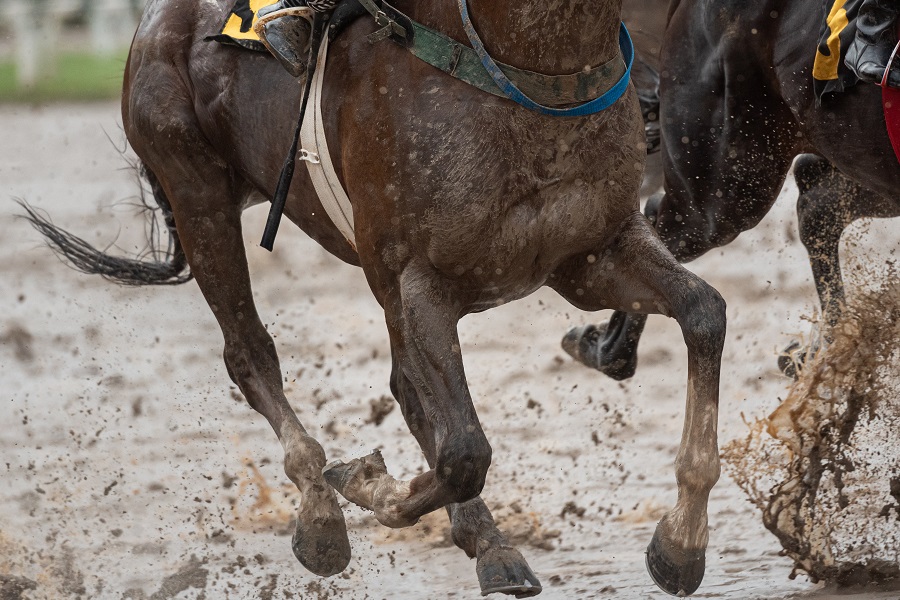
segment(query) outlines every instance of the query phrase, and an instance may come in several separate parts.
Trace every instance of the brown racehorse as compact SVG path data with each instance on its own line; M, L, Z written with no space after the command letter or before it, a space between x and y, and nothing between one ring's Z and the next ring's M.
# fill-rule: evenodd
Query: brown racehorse
M691 593L700 585L707 542L707 498L719 474L716 429L720 362L725 330L725 305L717 292L676 263L639 211L638 194L644 160L643 126L634 89L605 111L586 117L552 118L489 95L443 74L387 41L371 45L364 37L377 28L369 18L356 21L332 46L324 86L325 125L333 160L354 206L357 253L327 218L304 170L299 169L286 206L286 216L336 257L361 268L385 315L393 361L391 388L431 468L409 481L394 481L377 455L329 470L338 490L392 527L409 525L428 512L447 506L454 542L476 561L482 591L533 596L541 587L520 553L509 544L479 497L492 456L467 386L456 328L460 317L514 300L547 284L577 307L592 311L608 308L667 314L680 323L688 350L689 379L685 427L676 465L678 501L660 523L648 550L648 566L655 580L670 593ZM255 310L241 232L241 211L271 195L298 108L298 84L267 56L203 41L221 25L231 1L181 2L151 0L136 34L126 68L122 112L125 133L143 165L157 201L168 215L175 246L165 263L114 258L95 251L32 213L32 218L62 253L84 269L127 283L178 283L189 267L223 332L226 369L252 407L267 419L284 447L284 470L300 491L301 501L293 549L300 562L315 574L332 575L345 569L351 548L335 492L322 475L327 460L321 446L304 428L285 397L275 345ZM491 53L500 61L546 74L573 73L616 56L621 0L470 0L473 21ZM422 23L465 41L456 2L402 0L396 7Z
M662 50L660 93L665 193L651 198L645 208L667 248L683 263L725 244L759 223L774 203L795 157L806 152L795 164L795 175L800 193L797 206L800 238L807 250L826 324L833 325L840 315L844 297L838 249L842 231L854 221L866 217L900 217L900 165L887 135L878 86L861 84L816 103L811 72L824 11L822 0L775 0L767 2L733 2L726 0L677 0L672 4ZM579 360L619 380L632 376L637 364L636 348L647 316L616 311L608 323L572 329L563 340L564 347ZM792 360L778 361L787 373L793 370Z

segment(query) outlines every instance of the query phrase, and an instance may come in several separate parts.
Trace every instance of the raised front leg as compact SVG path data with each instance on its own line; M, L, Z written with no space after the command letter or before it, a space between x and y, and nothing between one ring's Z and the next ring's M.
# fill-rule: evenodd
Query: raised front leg
M391 528L413 525L421 516L444 506L473 499L481 492L490 463L492 451L478 420L466 382L456 327L459 315L440 279L429 267L409 264L391 288L397 291L384 300L387 323L396 356L403 373L412 381L428 423L434 446L433 465L430 470L408 481L397 481L388 474L378 455L329 466L325 473L326 479L347 499L374 512L379 522Z
M589 255L576 257L554 278L556 290L577 307L589 310L612 308L662 314L675 318L681 327L688 350L688 387L683 434L675 466L678 496L675 506L661 520L647 551L647 567L654 581L666 592L677 595L689 595L699 587L705 570L705 552L708 541L707 506L709 493L718 478L720 469L717 445L717 424L720 364L725 332L725 303L717 292L702 280L681 267L660 242L643 216L636 214L625 222L617 238L608 246Z

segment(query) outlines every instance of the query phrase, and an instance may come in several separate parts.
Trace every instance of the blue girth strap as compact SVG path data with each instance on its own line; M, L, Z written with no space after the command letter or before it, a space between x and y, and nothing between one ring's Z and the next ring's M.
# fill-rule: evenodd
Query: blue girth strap
M520 91L504 73L486 50L471 21L466 0L457 0L464 28L473 48L478 55L484 67L498 86L508 98L525 107L540 113L553 116L583 116L602 111L617 101L624 93L628 85L634 57L634 49L632 40L624 23L621 24L619 35L619 45L626 67L624 74L609 90L596 99L571 108L561 109L544 106L533 101Z

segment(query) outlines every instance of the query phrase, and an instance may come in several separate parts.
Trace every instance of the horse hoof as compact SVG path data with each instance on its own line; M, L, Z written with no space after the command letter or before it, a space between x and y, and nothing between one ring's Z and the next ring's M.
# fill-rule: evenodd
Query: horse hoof
M778 357L778 366L781 372L786 376L796 380L798 378L806 359L806 348L802 347L798 341L793 341L786 347Z
M579 363L597 370L615 380L619 381L627 379L633 376L636 370L636 354L617 347L617 339L610 340L606 339L609 334L609 321L598 324L571 328L564 336L561 343L563 350ZM628 354L623 357L616 356L617 349Z
M478 554L476 572L480 583L482 596L495 593L513 595L517 598L526 598L535 596L541 593L542 587L539 581L521 554L515 548L508 546L493 546L484 552Z
M664 550L658 531L654 535L648 547L646 555L646 567L652 579L660 589L674 596L685 597L694 593L699 587L702 581L705 570L705 550L678 552L681 556L677 558Z
M330 492L330 500L334 505L324 516L320 506L316 512L319 516L308 519L298 518L292 541L292 549L295 556L306 569L319 576L328 577L342 572L348 566L352 553L343 515L333 492Z
M324 480L333 488L339 491L344 489L350 478L352 478L358 469L358 465L355 465L352 460L349 464L340 460L336 460L329 463L323 468L322 473Z
M353 459L348 463L338 460L333 461L325 466L322 471L322 475L327 483L338 492L345 496L349 486L361 478L363 481L375 479L382 475L387 475L387 469L380 451L376 450L364 457Z

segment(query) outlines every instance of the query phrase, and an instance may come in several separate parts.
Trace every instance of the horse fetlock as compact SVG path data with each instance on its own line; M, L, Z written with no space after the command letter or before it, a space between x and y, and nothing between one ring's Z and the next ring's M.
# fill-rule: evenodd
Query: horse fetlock
M285 426L282 432L281 439L284 450L284 470L286 475L301 489L312 482L320 483L322 479L322 469L326 462L326 458L323 448L315 439L294 427Z
M691 452L687 452L679 456L675 465L675 472L680 494L694 502L704 501L720 477L721 467L717 448L714 440L704 448L699 444L691 448Z
M669 554L678 555L683 552L689 554L699 551L705 551L709 537L707 509L705 499L701 501L686 501L682 497L671 510L664 515L657 525L656 533L663 542L663 546Z

